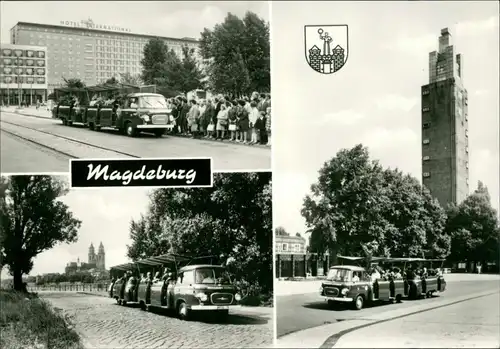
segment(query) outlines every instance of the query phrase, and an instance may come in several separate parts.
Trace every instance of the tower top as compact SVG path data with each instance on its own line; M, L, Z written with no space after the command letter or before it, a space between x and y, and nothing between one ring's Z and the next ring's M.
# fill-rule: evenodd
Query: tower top
M451 35L451 33L450 33L448 28L444 28L442 29L441 30L441 35L443 36L447 35Z
M94 249L93 243L91 243L89 249L89 251L93 251Z

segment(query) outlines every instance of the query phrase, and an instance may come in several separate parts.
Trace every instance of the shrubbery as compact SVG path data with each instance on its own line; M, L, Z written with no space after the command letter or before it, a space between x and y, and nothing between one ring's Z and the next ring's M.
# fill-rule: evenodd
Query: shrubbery
M83 348L79 335L73 328L72 320L69 316L62 313L57 309L52 307L48 302L43 300L32 294L27 294L10 291L0 290L0 302L1 306L0 317L0 326L1 330L0 343L0 347L4 349L35 348L58 349L76 349Z

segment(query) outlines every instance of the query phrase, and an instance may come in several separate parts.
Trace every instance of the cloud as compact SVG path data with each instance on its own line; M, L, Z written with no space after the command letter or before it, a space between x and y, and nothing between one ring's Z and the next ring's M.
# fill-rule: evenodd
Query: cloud
M353 110L344 110L337 112L333 112L325 114L315 122L318 124L323 125L355 125L360 121L364 119L365 115L363 113L357 112Z
M488 32L496 30L498 32L499 20L498 16L492 16L487 19L481 20L475 20L459 22L455 28L456 34L460 36L476 36Z
M374 101L379 109L389 110L393 111L396 110L400 110L408 112L418 103L418 99L416 97L410 98L395 94L387 94L382 97L374 98Z

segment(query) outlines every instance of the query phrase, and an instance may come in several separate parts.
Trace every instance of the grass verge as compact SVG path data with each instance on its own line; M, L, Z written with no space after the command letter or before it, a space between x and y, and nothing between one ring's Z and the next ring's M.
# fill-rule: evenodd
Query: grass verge
M83 347L81 340L77 332L73 328L72 320L69 316L64 314L59 310L53 307L46 301L39 298L34 294L27 294L4 290L0 290L0 327L1 331L0 342L0 348L7 349L17 349L21 348L32 349L82 349Z

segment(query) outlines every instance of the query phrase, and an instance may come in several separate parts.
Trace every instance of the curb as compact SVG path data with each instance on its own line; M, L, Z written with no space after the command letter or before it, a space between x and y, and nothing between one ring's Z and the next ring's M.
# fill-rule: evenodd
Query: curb
M466 301L471 299L478 298L498 293L499 289L494 292L485 291L451 299L445 299L442 301L429 304L416 305L411 307L392 310L375 315L371 315L357 319L348 320L325 325L318 326L308 329L298 331L278 338L276 344L276 348L333 348L338 339L343 335L354 330L376 324L408 316L446 306Z
M264 149L271 149L271 146L259 144L254 145L244 144L236 142L231 142L227 140L221 141L213 139L203 138L194 138L188 135L169 134L167 135L171 137L184 138L202 140L207 141L226 144L232 144L241 146L254 147ZM2 111L0 112L4 112L17 114L29 117L32 117L42 119L55 119L52 117L46 117L30 114L23 113L16 110L11 112L11 111L0 110Z

